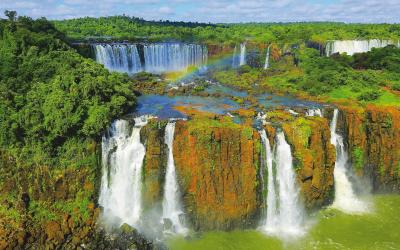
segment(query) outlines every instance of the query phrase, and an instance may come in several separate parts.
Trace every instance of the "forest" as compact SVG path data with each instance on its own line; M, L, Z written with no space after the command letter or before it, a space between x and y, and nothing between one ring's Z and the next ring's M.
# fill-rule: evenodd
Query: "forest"
M91 18L89 17L57 21L53 21L56 28L65 33L67 37L73 40L84 40L88 39L97 40L106 40L157 41L175 40L184 41L193 41L214 44L233 44L242 42L249 40L260 43L271 42L294 44L299 43L310 42L323 43L329 40L362 39L373 39L377 38L392 39L400 39L400 24L351 24L326 22L308 23L254 23L232 24L211 24L189 23L185 24L180 22L161 21L155 22L148 21L144 22L137 18L126 16L115 16L110 17Z
M111 73L90 59L84 58L68 45L64 34L56 29L53 24L43 18L35 20L22 16L10 16L9 20L0 20L0 115L1 119L0 140L1 147L11 150L15 155L32 163L49 163L58 164L58 156L62 155L67 156L71 152L79 151L79 145L88 138L98 138L111 121L135 105L135 97L131 89L129 76L116 73Z

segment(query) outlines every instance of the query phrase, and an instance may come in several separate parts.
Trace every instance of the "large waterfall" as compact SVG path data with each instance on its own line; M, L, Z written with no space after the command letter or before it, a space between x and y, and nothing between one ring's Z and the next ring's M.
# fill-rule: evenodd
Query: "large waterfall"
M331 124L331 144L335 145L336 151L336 159L334 172L335 192L335 199L333 205L333 207L348 213L359 213L364 212L368 210L367 204L359 199L356 195L353 189L352 184L350 180L350 168L348 156L345 145L344 144L343 137L336 132L339 111L335 108L333 118Z
M166 173L165 183L164 188L164 197L162 205L163 209L163 219L169 219L172 224L172 232L180 234L186 234L188 230L185 227L181 221L184 215L180 199L180 193L176 175L173 153L173 144L175 127L175 123L171 122L166 125L165 131L165 142L168 147L168 163Z
M197 44L166 43L162 43L160 44L152 44L144 45L145 71L150 72L157 73L186 70L190 66L200 66L206 63L207 59L207 48Z
M240 60L239 65L241 66L246 64L246 45L247 44L243 43L240 46Z
M275 154L273 155L265 130L260 132L262 141L264 145L266 154L264 158L266 162L268 174L267 213L265 220L262 226L263 230L270 234L282 237L289 236L296 236L304 233L304 211L303 206L300 200L299 189L296 184L296 175L293 168L293 160L290 145L286 142L284 133L280 131L276 136L276 143ZM273 166L273 162L275 161L276 175Z
M130 128L128 121L122 120L118 120L113 123L108 136L103 136L102 147L102 163L103 165L99 203L103 210L102 217L107 225L113 225L118 226L126 223L132 226L137 226L140 219L142 207L142 196L141 191L142 179L142 166L145 153L145 147L140 141L140 132L141 128L145 123L137 117L134 128Z
M266 130L261 130L260 133L261 139L265 149L265 155L263 158L264 166L266 164L268 177L267 181L267 211L265 219L262 226L267 231L272 231L276 227L278 215L277 212L277 204L275 186L275 182L273 172L274 174L273 167L273 155L270 143L265 131ZM265 168L265 166L262 167Z
M265 62L264 69L265 70L269 68L270 53L270 47L272 46L268 46L266 56Z
M335 53L347 53L348 55L352 55L356 53L360 53L367 52L372 50L372 48L380 48L385 47L388 45L395 45L399 47L400 47L400 40L399 42L395 42L390 40L383 40L373 39L371 40L354 40L332 41L328 41L326 45L326 55L329 56Z
M207 47L197 44L171 43L156 43L143 45L135 44L94 44L93 47L97 62L102 64L108 69L112 71L124 72L129 74L133 74L141 71L145 71L153 73L161 73L175 71L182 71L187 70L190 66L194 66L198 67L207 63L208 52ZM138 46L143 46L142 50L138 50ZM139 60L143 57L143 61Z
M142 67L137 47L136 45L124 44L94 44L93 48L95 52L96 61L101 64L102 64L108 69L112 71L122 72L132 74L142 71Z

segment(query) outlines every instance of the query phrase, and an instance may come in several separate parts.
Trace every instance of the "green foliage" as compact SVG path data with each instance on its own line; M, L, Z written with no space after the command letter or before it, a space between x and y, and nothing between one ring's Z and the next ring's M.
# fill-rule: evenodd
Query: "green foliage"
M355 147L353 150L352 154L353 158L353 167L357 170L361 170L363 168L364 160L364 153L363 149L359 147Z
M34 219L36 223L40 223L59 219L59 215L50 209L49 208L50 204L45 202L38 202L34 200L30 202L29 207L29 212L33 214L34 215Z
M0 84L0 145L12 151L17 156L22 157L32 163L59 163L57 158L59 153L74 152L81 151L86 138L98 139L113 119L121 115L136 104L129 77L118 73L110 73L102 66L89 59L85 59L68 46L63 40L64 36L53 27L51 23L43 19L33 20L26 17L19 17L15 22L15 29L11 29L8 21L0 22Z
M60 30L64 32L72 39L88 39L105 40L109 39L120 40L147 40L152 41L173 40L196 41L208 43L217 43L232 44L248 40L251 40L257 43L276 42L289 44L302 43L310 41L321 44L329 40L359 39L363 38L367 39L372 38L399 39L400 35L400 26L397 24L352 24L320 22L316 23L257 23L235 24L219 24L189 23L165 21L153 22L133 17L123 16L92 18L88 17L58 21L53 21L54 25Z
M381 94L382 93L372 90L368 90L362 93L362 94L358 96L358 100L363 101L373 101L378 99Z

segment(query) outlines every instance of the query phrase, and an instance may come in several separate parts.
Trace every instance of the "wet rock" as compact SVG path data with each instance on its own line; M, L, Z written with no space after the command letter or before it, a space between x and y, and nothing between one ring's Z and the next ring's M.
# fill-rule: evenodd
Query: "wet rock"
M135 234L137 233L136 229L125 223L120 227L121 232L125 234Z
M168 218L163 218L163 229L166 231L172 231L173 229L173 225L172 221Z

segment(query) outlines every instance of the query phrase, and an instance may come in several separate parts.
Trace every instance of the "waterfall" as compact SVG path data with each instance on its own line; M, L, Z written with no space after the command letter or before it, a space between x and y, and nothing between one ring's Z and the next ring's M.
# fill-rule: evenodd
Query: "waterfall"
M317 108L315 109L311 109L307 110L306 115L307 116L316 116L323 117L323 113L321 109Z
M142 55L144 59L144 63L142 65L137 44L96 44L92 45L97 62L104 65L108 70L115 71L131 74L137 73L143 70L152 73L162 73L166 72L187 70L189 66L194 66L198 67L206 64L208 59L208 51L206 46L195 44L171 43L156 43L152 44L147 44L143 45Z
M290 145L286 142L284 133L281 131L276 134L276 147L274 156L272 153L270 145L267 137L265 131L261 131L261 138L264 145L266 154L265 157L268 174L267 210L267 215L263 224L262 229L269 234L276 235L280 237L300 235L304 233L304 209L300 199L299 189L296 184L296 175L293 166L293 160ZM273 170L273 161L276 165L276 174Z
M277 223L278 214L277 207L277 203L276 199L277 195L275 189L275 182L273 172L273 156L269 140L266 134L265 130L261 130L260 133L261 139L265 149L265 155L263 158L264 165L268 166L267 167L268 180L267 187L267 211L265 219L263 223L263 228L267 231L271 231L276 227Z
M370 40L353 40L333 41L329 41L326 45L326 55L329 56L336 53L347 53L348 55L352 55L356 53L360 53L367 52L372 50L372 48L380 48L385 47L389 45L395 45L399 47L399 42L395 42L390 40L384 40L372 39Z
M132 74L142 71L142 66L140 60L139 54L136 45L122 44L95 44L91 46L95 52L96 61L104 66L111 71L123 72L125 73Z
M164 189L164 197L162 205L163 209L163 219L168 219L171 221L174 232L180 234L186 234L188 230L184 226L181 220L183 215L184 215L180 200L180 194L176 174L173 153L173 144L175 127L175 123L171 122L166 125L165 131L165 142L168 147L168 161Z
M264 70L268 69L269 67L270 50L271 45L269 45L267 49L266 57L265 61Z
M336 132L339 111L335 108L333 118L330 126L331 132L331 144L335 145L336 151L336 159L334 172L335 194L335 199L332 206L333 207L348 213L360 213L365 212L368 208L367 204L359 199L356 195L353 189L352 184L349 177L349 165L348 154L344 144L343 137Z
M238 67L240 63L240 59L238 58L237 47L238 46L235 46L232 58L232 68L236 68Z
M128 121L122 120L116 120L109 129L108 136L104 136L102 142L102 172L101 187L99 199L99 205L103 208L102 217L108 225L115 225L119 226L126 223L132 226L137 226L140 219L142 207L142 190L141 186L142 166L145 153L145 147L140 141L140 133L141 127L145 124L139 117L135 121L135 127L130 129Z
M144 45L145 71L155 73L159 73L166 72L187 70L188 66L200 66L207 63L207 56L208 52L206 48L200 45L194 44L168 43L161 43L159 44L150 44Z
M241 43L240 46L240 60L239 65L241 66L246 64L246 45L245 43Z

